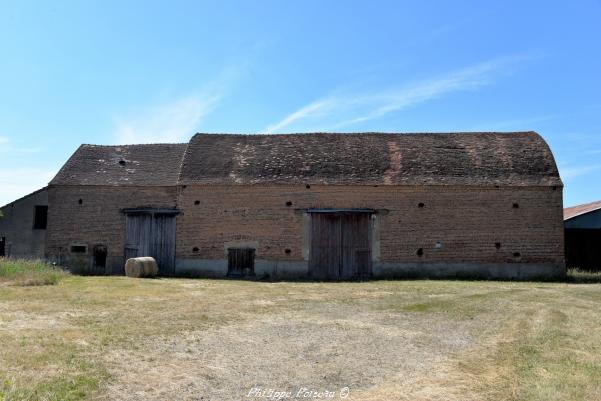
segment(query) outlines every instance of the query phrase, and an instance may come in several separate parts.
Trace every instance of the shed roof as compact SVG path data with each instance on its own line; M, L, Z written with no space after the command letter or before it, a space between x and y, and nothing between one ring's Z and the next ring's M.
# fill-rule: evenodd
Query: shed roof
M121 185L144 186L167 186L176 185L183 157L187 144L155 144L133 145L107 146L85 144L80 146L60 170L50 183L50 185Z
M323 133L264 135L198 134L190 140L183 162L179 182L183 184L281 184L300 183L378 185L492 185L543 186L562 185L552 153L542 137L534 132L516 132L511 133Z
M601 200L593 202L579 205L566 208L564 208L564 221L587 213L601 209Z

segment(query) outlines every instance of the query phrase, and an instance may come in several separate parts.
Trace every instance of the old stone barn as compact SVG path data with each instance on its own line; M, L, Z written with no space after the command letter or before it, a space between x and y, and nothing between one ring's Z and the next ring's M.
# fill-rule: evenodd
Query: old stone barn
M276 278L305 277L328 280L379 277L489 277L510 278L559 277L565 274L563 236L562 184L551 151L543 139L535 132L507 133L389 134L384 133L255 135L196 134L189 143L115 146L82 145L49 184L45 257L75 270L96 274L122 274L125 258L150 255L157 259L162 275L194 275L207 277L248 276Z

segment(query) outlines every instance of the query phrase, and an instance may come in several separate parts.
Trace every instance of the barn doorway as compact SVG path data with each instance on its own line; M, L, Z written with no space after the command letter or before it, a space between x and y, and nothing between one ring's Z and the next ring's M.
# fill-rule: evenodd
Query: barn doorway
M0 237L0 257L5 257L6 255L6 238L4 237Z
M157 262L159 269L159 275L168 276L175 274L175 255L176 215L177 211L173 210L149 211L132 210L126 212L125 259L146 256L152 256Z
M106 274L107 246L100 244L96 244L93 249L93 268L94 274Z
M371 251L370 218L372 211L362 210L341 210L335 211L317 210L311 212L311 235L309 259L309 274L314 278L321 280L331 280L367 278L371 276L372 269L371 262Z

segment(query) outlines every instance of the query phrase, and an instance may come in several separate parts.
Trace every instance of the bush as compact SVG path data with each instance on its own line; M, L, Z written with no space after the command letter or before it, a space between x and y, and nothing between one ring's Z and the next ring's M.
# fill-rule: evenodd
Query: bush
M61 279L65 277L68 273L58 267L53 266L40 261L35 261L11 259L0 258L0 283L5 283L13 285L27 286L48 285L53 285L58 283Z

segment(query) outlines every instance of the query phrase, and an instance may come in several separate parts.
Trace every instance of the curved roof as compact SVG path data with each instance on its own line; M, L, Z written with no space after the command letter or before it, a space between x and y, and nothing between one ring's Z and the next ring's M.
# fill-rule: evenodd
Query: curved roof
M564 221L581 215L601 209L601 199L600 201L590 202L592 203L583 204L566 208L564 208Z
M121 185L144 186L167 186L176 185L183 157L187 144L155 144L111 146L91 145L85 144L80 146L60 170L50 183L50 185Z
M562 185L552 153L542 137L533 131L510 133L322 133L262 135L198 134L191 139L184 157L179 180L180 184L312 184L405 185L499 185L526 186L557 186Z

